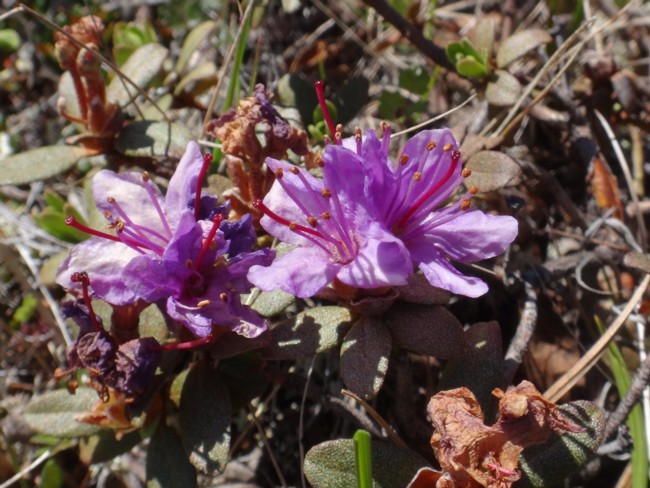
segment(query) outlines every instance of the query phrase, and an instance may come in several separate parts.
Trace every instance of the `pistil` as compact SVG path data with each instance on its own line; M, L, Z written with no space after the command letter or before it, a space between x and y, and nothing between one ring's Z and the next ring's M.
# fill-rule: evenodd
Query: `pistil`
M195 220L199 221L200 203L202 188L207 172L212 161L213 157L210 153L203 154L203 163L198 177L195 195L194 210Z

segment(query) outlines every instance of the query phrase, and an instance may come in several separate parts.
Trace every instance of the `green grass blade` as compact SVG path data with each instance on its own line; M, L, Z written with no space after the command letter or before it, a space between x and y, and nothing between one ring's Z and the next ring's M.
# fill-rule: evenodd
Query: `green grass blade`
M648 460L647 451L648 447L645 435L645 429L642 409L640 404L637 404L630 413L627 421L634 444L631 461L632 463L632 488L648 488ZM620 397L624 397L631 385L631 376L626 366L624 357L620 349L616 343L612 341L608 346L608 354L610 361L610 365L616 386ZM604 326L601 320L596 316L594 319L601 333L605 330Z
M355 457L355 463L357 475L357 484L358 488L373 488L372 473L371 440L369 432L362 430L357 430L354 435Z
M225 106L226 110L237 104L239 97L240 88L239 81L239 73L242 64L248 36L253 16L252 14L254 7L253 8L250 15L243 19L243 25L239 28L243 29L242 35L239 38L234 57L233 66L228 89ZM250 0L251 2L255 2L255 0Z

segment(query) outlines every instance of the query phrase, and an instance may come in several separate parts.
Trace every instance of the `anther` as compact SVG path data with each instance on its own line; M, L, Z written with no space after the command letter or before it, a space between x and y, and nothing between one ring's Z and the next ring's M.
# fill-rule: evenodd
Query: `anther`
M294 175L298 175L299 173L299 169L297 167L293 166L290 168L290 172L294 174Z
M362 136L362 131L360 127L355 127L354 130L355 135L355 139L360 139Z
M408 154L404 153L400 156L400 163L401 165L405 165L408 163L409 159L410 158Z
M335 128L335 132L338 133L342 133L343 131L343 125L341 124L337 124Z
M228 300L228 295L224 292L223 292L219 295L220 299L224 302L227 302Z
M277 179L281 179L283 176L283 168L279 167L275 172L275 176Z
M318 223L317 218L313 217L314 216L309 216L307 219L308 223L313 227L316 227Z
M414 173L413 178L414 181L420 181L422 176L422 173L418 171Z
M321 191L321 195L326 198L330 198L331 196L331 191L327 188L323 188Z
M116 201L114 197L110 196L106 198L107 203L108 203L112 205L115 204Z
M437 147L437 144L433 141L432 141L427 144L426 149L429 151L431 151ZM447 151L446 147L445 145L445 151L446 149Z
M462 173L461 171L461 176L464 178L468 178L472 173L471 169L467 168L463 168Z
M289 228L291 231L295 231L295 230L297 226L298 225L294 222L289 222Z
M206 300L199 301L197 304L198 307L203 308L207 306L211 303L210 300L206 299Z
M324 145L327 145L331 144L331 139L328 135L324 135Z
M474 185L472 185L468 190L470 194L474 195L478 193L479 191L479 187Z
M469 199L463 199L460 205L461 210L466 211L464 210L468 210L470 207L471 203Z
M144 182L148 182L150 180L150 176L148 172L147 171L143 171L142 176L142 178Z
M323 212L320 216L321 218L325 220L329 220L331 217L330 213L328 212Z
M316 161L316 164L321 168L325 166L325 164L324 160L320 157L318 157Z

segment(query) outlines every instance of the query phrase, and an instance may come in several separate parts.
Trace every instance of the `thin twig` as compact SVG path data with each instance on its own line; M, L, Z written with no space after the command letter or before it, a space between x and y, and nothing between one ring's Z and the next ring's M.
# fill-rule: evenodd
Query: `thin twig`
M451 109L428 120L420 123L416 125L393 134L391 134L391 139L414 131L426 126L451 114L460 109L466 105L472 100L477 97L475 92L463 102L459 105Z
M529 281L524 279L525 295L526 295L523 309L520 320L505 357L504 374L504 381L506 385L511 384L515 374L527 350L537 323L538 310L537 301L537 294L533 286Z
M642 399L644 390L648 385L650 381L650 357L649 355L637 370L633 378L632 383L624 398L620 402L615 410L610 415L607 422L604 439L608 439L611 435L617 431L619 426L626 420L633 407Z
M281 470L269 443L269 441L263 428L259 421L255 416L252 408L248 405L249 413L251 414L253 423L257 429L265 448L267 451L270 460L275 470L282 487L287 488L286 480Z
M650 275L646 275L641 283L632 296L630 300L619 315L600 338L578 362L549 388L543 395L550 401L556 402L576 384L598 361L606 349L609 343L625 323L627 318L634 309L643 296L647 287L650 283Z
M608 122L598 110L593 110L607 136L621 168L633 203L635 208L635 218L636 216L640 244L644 252L647 248L647 231L643 217L640 211L638 211L639 205L639 199L634 187L634 183L629 166L621 148Z
M444 49L434 44L426 38L418 28L403 17L392 7L384 0L363 0L365 4L373 8L387 21L400 31L401 34L405 37L421 52L432 60L437 64L451 71L455 72L455 68L452 63L448 60Z
M383 419L379 413L370 406L367 402L351 391L344 389L342 391L343 394L352 398L356 401L372 416L374 420L383 427L387 434L391 439L398 447L407 448L407 446L404 442L393 430L387 422Z

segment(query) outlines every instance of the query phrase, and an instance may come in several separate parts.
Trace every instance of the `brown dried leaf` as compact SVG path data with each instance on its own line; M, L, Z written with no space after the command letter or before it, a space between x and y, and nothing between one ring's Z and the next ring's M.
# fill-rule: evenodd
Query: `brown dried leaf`
M438 393L429 402L428 409L434 428L431 444L443 471L449 475L457 487L471 488L486 487L509 488L519 479L518 458L523 449L532 445L544 443L553 432L581 432L582 428L563 417L554 404L547 402L530 382L525 381L516 387L511 387L505 392L498 389L494 391L500 398L500 419L492 426L486 426L481 408L474 395L465 387Z
M615 208L616 210L614 214L618 219L622 219L623 213L623 207L621 202L616 178L607 164L601 156L598 155L593 158L592 171L590 177L591 181L591 185L595 200L599 207L604 209Z

